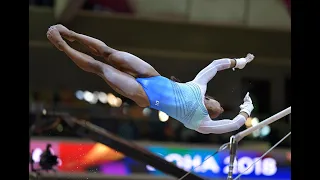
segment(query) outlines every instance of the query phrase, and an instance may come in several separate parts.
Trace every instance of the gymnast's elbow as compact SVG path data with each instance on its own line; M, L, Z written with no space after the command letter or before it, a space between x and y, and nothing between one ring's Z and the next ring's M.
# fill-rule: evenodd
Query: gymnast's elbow
M202 134L210 134L210 132L200 129L196 129L196 131Z
M210 129L204 128L206 129L199 128L197 129L196 130L196 131L202 134L223 134L219 131L213 130L214 129Z
M202 134L223 134L224 132L223 131L215 130L207 130L200 129L196 130L196 131Z
M229 126L228 128L198 128L196 131L202 134L222 134L227 133L238 130L241 126L235 125L231 125L233 126Z

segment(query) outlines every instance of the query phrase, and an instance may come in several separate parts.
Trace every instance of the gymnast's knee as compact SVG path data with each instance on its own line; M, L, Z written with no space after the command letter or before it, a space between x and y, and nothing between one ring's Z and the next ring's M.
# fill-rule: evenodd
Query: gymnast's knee
M108 61L116 62L120 60L121 59L123 61L125 61L125 56L124 52L118 51L114 52L113 52L108 55Z
M110 55L111 55L118 52L118 51L109 47L105 45L106 46L99 46L101 47L97 49L99 54L106 59L109 59Z

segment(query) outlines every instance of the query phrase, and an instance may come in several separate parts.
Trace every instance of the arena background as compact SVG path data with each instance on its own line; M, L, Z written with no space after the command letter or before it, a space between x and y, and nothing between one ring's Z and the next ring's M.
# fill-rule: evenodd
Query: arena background
M164 76L174 75L183 81L189 81L203 68L213 60L224 57L242 57L250 52L256 56L255 60L243 70L219 72L208 85L208 91L223 104L225 112L221 118L232 118L238 113L240 104L246 92L250 91L255 107L252 115L240 131L252 126L291 105L291 25L290 0L127 0L29 0L29 57L30 127L31 131L30 152L35 167L39 168L40 155L48 144L52 144L52 148L59 159L59 165L55 167L56 172L41 172L38 176L30 171L30 178L36 177L46 179L174 179L147 165L130 158L102 144L80 137L58 116L50 116L50 112L60 112L67 113L79 119L85 119L124 139L129 140L174 163L180 168L188 171L196 164L201 162L223 144L229 141L230 136L236 132L219 135L203 135L187 129L181 124L154 110L139 108L129 100L112 91L102 79L81 70L62 53L55 49L46 38L46 31L52 24L61 23L75 31L100 39L112 47L130 52L140 57L152 65ZM281 139L290 129L290 117L288 116L248 136L241 142L238 154L238 170L245 168ZM272 180L291 180L291 154L289 137L242 178L249 180L267 179ZM192 172L202 177L213 179L226 179L226 167L228 163L228 152L222 152ZM82 49L80 45L72 44L76 48Z

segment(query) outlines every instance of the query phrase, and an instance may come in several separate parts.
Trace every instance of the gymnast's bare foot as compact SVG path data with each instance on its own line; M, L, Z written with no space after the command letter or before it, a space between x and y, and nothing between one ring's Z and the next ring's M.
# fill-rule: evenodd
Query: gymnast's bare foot
M66 38L67 40L71 42L75 41L75 39L73 37L75 33L75 32L70 30L64 26L60 24L55 25L53 26L58 30L62 37Z
M55 44L56 48L57 48L61 51L63 51L64 47L65 47L66 43L62 38L59 32L56 27L52 26L48 29L47 33L47 37L54 46Z

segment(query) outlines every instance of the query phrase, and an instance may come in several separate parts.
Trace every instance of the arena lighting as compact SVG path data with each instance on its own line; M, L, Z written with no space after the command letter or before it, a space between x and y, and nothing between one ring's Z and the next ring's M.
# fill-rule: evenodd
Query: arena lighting
M116 107L120 107L122 104L122 99L118 97L117 96L114 106Z
M255 139L256 138L260 136L260 130L259 129L254 131L253 131L252 135Z
M252 126L252 117L248 117L246 121L245 122L246 127L248 128Z
M79 90L75 92L75 95L77 99L82 100L84 99L84 92L80 90Z
M249 127L256 126L258 123L259 125L259 119L255 117L248 117L245 123L246 127L247 128L251 128ZM259 129L255 131L252 133L252 135L255 139L256 138L262 135L261 134L261 133ZM266 131L268 134L267 130L268 132L268 129L265 129L264 131L264 135Z
M96 91L94 92L93 93L93 97L92 101L91 101L88 103L95 104L98 102L99 93L101 93Z
M151 113L151 109L149 108L144 108L142 112L144 116L149 116Z
M252 135L254 138L261 137L261 138L266 136L270 134L271 130L270 126L266 126L253 132ZM259 119L255 117L251 118L253 117L248 117L248 118L245 123L246 127L249 128L253 126L257 126L255 125L259 124Z
M255 117L253 119L252 117L251 124L252 127L257 125L258 123L259 125L259 119ZM253 131L252 135L255 139L256 138L260 136L260 129L256 129L258 130Z
M106 93L102 92L99 92L98 94L98 98L101 103L105 103L104 104L108 102L108 98Z
M259 124L259 119L255 117L253 119L252 117L251 124L253 126L257 126L255 125Z
M75 94L76 98L80 100L84 100L90 103L91 104L95 104L99 101L102 103L106 104L107 102L110 106L115 107L120 107L122 104L122 99L118 97L117 97L111 93L105 94L107 93L102 92L94 91L96 92L85 91L77 90Z
M162 122L166 122L169 118L169 116L165 113L161 111L159 111L158 116L159 116L159 120Z
M108 93L107 96L107 101L109 105L113 107L116 102L116 98L112 93Z
M116 97L111 93L108 93L107 95L108 103L111 101L109 100Z
M63 126L60 124L58 124L56 128L58 132L62 132L63 130Z
M85 101L89 102L93 101L94 97L93 93L89 92L90 91L85 91L83 95Z
M289 151L290 152L286 152L286 158L290 163L291 161L291 152Z
M47 113L46 109L43 109L42 112L43 115L46 115Z
M263 126L265 127L261 128L260 133L260 137L264 137L270 134L271 130L270 126L266 125L268 126Z
M40 157L43 151L41 150L43 149L37 148L33 150L32 156L32 160L36 163L38 163L40 161Z
M122 104L122 99L118 97L117 97L111 93L108 93L107 96L107 101L110 106L115 107L120 107Z

